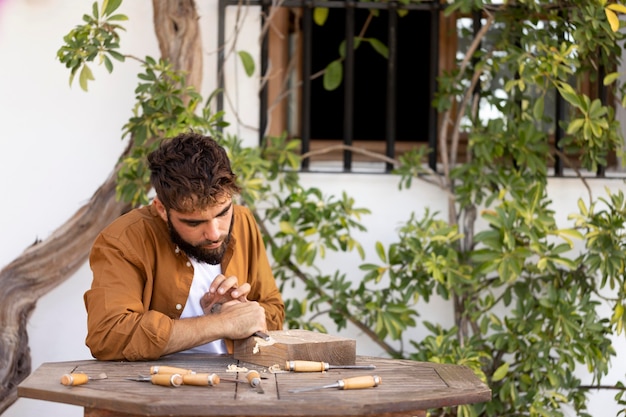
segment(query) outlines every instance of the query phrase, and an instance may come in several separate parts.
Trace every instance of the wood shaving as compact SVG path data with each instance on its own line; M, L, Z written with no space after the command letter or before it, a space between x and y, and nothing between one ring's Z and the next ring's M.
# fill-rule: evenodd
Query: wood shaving
M260 349L259 347L259 343L257 342L254 347L252 353L255 354L259 353Z
M276 364L274 364L268 368L268 371L271 373L282 373L289 372L282 369L281 369L280 365Z
M246 372L249 370L245 367L239 367L239 366L235 364L230 364L232 365L228 365L226 372Z

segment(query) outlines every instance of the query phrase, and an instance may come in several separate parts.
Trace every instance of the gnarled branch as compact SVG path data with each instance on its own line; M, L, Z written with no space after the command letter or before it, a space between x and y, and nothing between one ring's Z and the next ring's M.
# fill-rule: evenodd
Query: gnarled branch
M116 201L115 187L117 175L120 165L118 164L104 183L94 194L90 200L48 238L29 247L21 255L0 271L0 415L17 400L17 385L31 373L31 358L28 343L27 324L39 298L43 296L73 275L87 260L90 246L101 229L130 208L129 204ZM163 57L174 63L174 69L187 72L187 83L200 91L202 72L201 38L195 0L153 0L155 30ZM128 156L132 146L131 142L121 157Z

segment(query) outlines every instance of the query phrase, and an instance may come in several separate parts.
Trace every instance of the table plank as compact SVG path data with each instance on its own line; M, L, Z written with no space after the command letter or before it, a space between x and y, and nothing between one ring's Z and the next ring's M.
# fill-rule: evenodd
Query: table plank
M18 396L81 406L85 407L85 416L102 417L122 413L126 416L299 416L398 416L415 415L427 409L489 401L491 397L491 390L475 376L470 369L462 366L358 356L356 364L375 364L376 370L333 369L327 372L309 373L270 373L264 368L236 360L229 356L186 355L179 354L149 362L104 362L95 360L52 363L45 363L18 386ZM177 388L157 386L150 383L125 380L140 374L147 375L152 365L170 365L202 372L215 373L222 378L245 378L242 372L236 373L227 372L229 365L237 365L258 370L269 379L262 379L264 394L260 394L250 385L222 381L219 385L212 387L182 386ZM332 389L295 393L290 393L289 389L330 384L339 379L374 373L382 377L382 384L374 388L347 391ZM82 386L67 387L59 383L61 375L71 371L76 366L76 372L84 372L93 376L105 372L109 378L102 380L93 380Z

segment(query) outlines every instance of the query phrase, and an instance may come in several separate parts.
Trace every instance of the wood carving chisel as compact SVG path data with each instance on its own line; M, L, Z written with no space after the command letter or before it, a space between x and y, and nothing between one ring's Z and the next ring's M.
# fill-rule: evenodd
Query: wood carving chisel
M361 376L342 379L332 384L320 386L288 390L291 393L295 393L330 388L336 388L340 390L348 390L375 387L381 384L382 380L380 376L375 375L373 376Z
M178 374L182 375L191 374L195 374L196 372L192 370L181 368L169 366L150 366L150 375L159 374Z
M220 380L226 382L230 382L244 384L248 384L252 386L253 386L251 381L247 380L240 379L226 378L220 378ZM247 379L250 372L254 372L259 373L256 371L250 371L246 373L246 377ZM262 379L268 379L268 377L264 376L262 376L257 378Z
M150 376L144 376L140 375L134 378L125 378L128 380L143 382L150 382L156 385L178 387L183 384L183 376L179 374L154 374Z
M285 370L289 371L300 372L316 372L327 371L330 369L375 369L375 365L331 365L325 362L308 361L300 360L295 360L293 361L287 361L285 366Z
M192 373L182 375L183 381L183 385L208 386L215 386L220 383L221 379L217 374L213 373L212 374L206 373Z
M251 370L246 373L246 378L251 386L255 388L256 388L257 392L261 394L265 394L261 384L261 378L259 372L255 370Z
M106 373L102 373L95 377L89 376L84 373L76 373L72 372L67 374L62 375L60 380L61 384L68 386L72 386L81 385L86 383L90 380L96 380L107 379Z
M266 341L270 341L271 337L267 334L263 332L259 331L258 331L254 333L253 336L261 338L265 340Z

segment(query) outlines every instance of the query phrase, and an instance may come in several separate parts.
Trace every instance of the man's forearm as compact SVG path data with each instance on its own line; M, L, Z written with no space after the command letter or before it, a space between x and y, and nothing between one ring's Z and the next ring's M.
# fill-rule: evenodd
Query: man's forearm
M170 337L168 342L164 350L163 355L169 354L185 350L223 338L224 330L219 321L206 316L187 318L178 320L174 320Z

